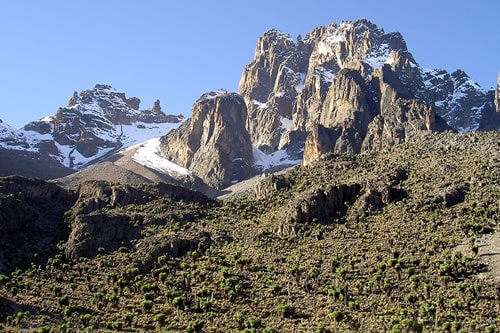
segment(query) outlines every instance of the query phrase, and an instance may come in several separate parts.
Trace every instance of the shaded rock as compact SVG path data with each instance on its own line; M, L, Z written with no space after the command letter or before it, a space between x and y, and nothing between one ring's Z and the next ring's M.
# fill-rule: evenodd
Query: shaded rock
M51 179L66 176L74 171L63 166L57 161L49 157L49 155L34 152L18 150L8 150L0 148L0 176L22 175L26 177L34 177L42 179Z
M463 184L461 185L454 185L449 187L445 189L440 193L433 197L430 202L432 204L444 204L447 208L463 202L465 200L465 196L468 190L468 184Z
M16 176L0 178L0 272L9 272L18 267L27 267L31 262L41 264L49 257L58 252L57 244L67 239L70 230L64 219L64 214L73 204L76 198L74 194L51 183L36 179L30 179Z
M207 203L211 200L200 192L188 190L182 187L164 183L151 184L139 186L135 186L124 184L115 184L102 181L87 181L80 185L78 191L78 199L75 204L74 210L78 213L87 214L101 209L108 206L112 208L119 206L123 207L130 204L139 205L149 202L157 198L169 198L176 201Z
M332 223L335 218L341 218L348 209L348 205L355 201L359 194L362 187L358 184L331 186L325 188L317 188L309 190L300 195L295 198L284 207L282 215L283 222L279 223L275 231L280 237L293 237L305 230L307 224L314 223L318 223L325 224Z
M135 227L131 224L132 218L129 214L120 214L112 213L105 214L95 213L83 215L78 215L71 219L71 231L64 251L66 258L74 260L81 257L92 258L102 251L110 251L115 250L122 245L129 246L131 240L139 238L140 234L141 228Z
M178 238L174 236L162 235L155 235L146 239L142 239L137 242L135 254L139 261L141 270L148 271L152 269L155 265L159 256L178 257L185 255L187 252L196 250L203 251L212 243L212 239L208 233L202 233L190 239Z
M376 178L367 181L364 185L360 195L352 205L350 208L350 221L356 221L361 216L377 211L390 204L391 203L400 201L408 196L407 192L401 186L401 182L407 179L408 176L406 170L398 169L393 172L383 174Z
M115 211L111 209L132 205L136 207L155 200L168 198L173 201L196 202L202 204L212 201L199 192L191 191L178 186L163 183L137 186L111 184L103 181L89 181L80 185L78 192L78 198L71 211L66 214L67 223L71 225L71 230L64 251L67 258L74 259L81 257L93 257L98 254L100 249L106 251L113 251L124 245L129 247L132 240L141 238L141 230L146 223L158 223L161 219L161 224L183 220L185 216L181 214L167 216L163 212L151 210L149 216L132 212Z
M290 179L285 177L281 175L271 175L266 177L258 183L254 190L254 198L258 199L263 198L269 198L274 192L279 191L287 191L292 187L293 183Z

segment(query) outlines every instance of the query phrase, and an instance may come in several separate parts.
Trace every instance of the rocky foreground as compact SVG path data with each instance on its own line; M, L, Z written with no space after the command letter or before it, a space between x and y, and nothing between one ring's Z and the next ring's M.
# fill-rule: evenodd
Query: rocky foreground
M376 152L359 154L330 154L305 166L297 166L282 174L263 177L240 195L217 201L209 199L200 193L165 184L130 185L93 181L82 184L76 192L46 182L18 177L0 177L0 331L68 332L80 331L249 332L494 332L500 325L500 299L498 258L500 183L500 135L497 131L464 134L443 133L416 136L408 142Z

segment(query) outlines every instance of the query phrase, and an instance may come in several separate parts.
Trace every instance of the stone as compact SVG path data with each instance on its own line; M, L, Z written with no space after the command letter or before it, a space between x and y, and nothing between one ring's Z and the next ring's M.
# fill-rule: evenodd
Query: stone
M496 112L500 112L500 73L497 80L497 87L495 91L495 104Z
M168 134L161 139L161 148L166 158L192 171L209 185L217 189L227 187L234 181L238 181L247 178L254 173L253 164L252 146L250 137L245 127L245 121L247 117L247 110L243 98L237 94L224 91L205 93L194 105L191 118L179 127Z

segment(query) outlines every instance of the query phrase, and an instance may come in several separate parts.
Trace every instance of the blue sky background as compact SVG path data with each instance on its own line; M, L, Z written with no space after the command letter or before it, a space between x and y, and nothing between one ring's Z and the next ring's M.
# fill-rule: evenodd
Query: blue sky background
M306 1L258 0L241 2L224 0L219 1L105 0L11 0L0 0L0 119L16 127L22 126L28 122L56 112L58 107L66 105L73 92L91 88L97 83L109 84L130 96L142 99L141 108L148 108L159 98L165 113L190 115L192 105L202 93L221 88L236 92L242 70L252 59L257 40L265 31L275 28L295 36L306 34L318 26L340 21L367 18L387 32L397 31L401 32L416 60L425 68L463 69L485 89L494 88L500 68L500 33L498 17L500 0L455 1L445 0L403 1L312 0Z

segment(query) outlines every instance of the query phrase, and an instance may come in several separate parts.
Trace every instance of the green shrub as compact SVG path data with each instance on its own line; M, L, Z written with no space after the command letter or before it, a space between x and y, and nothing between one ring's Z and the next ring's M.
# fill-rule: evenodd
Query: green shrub
M283 317L288 318L292 317L295 313L295 308L292 306L288 304L278 304L277 309L282 315Z

